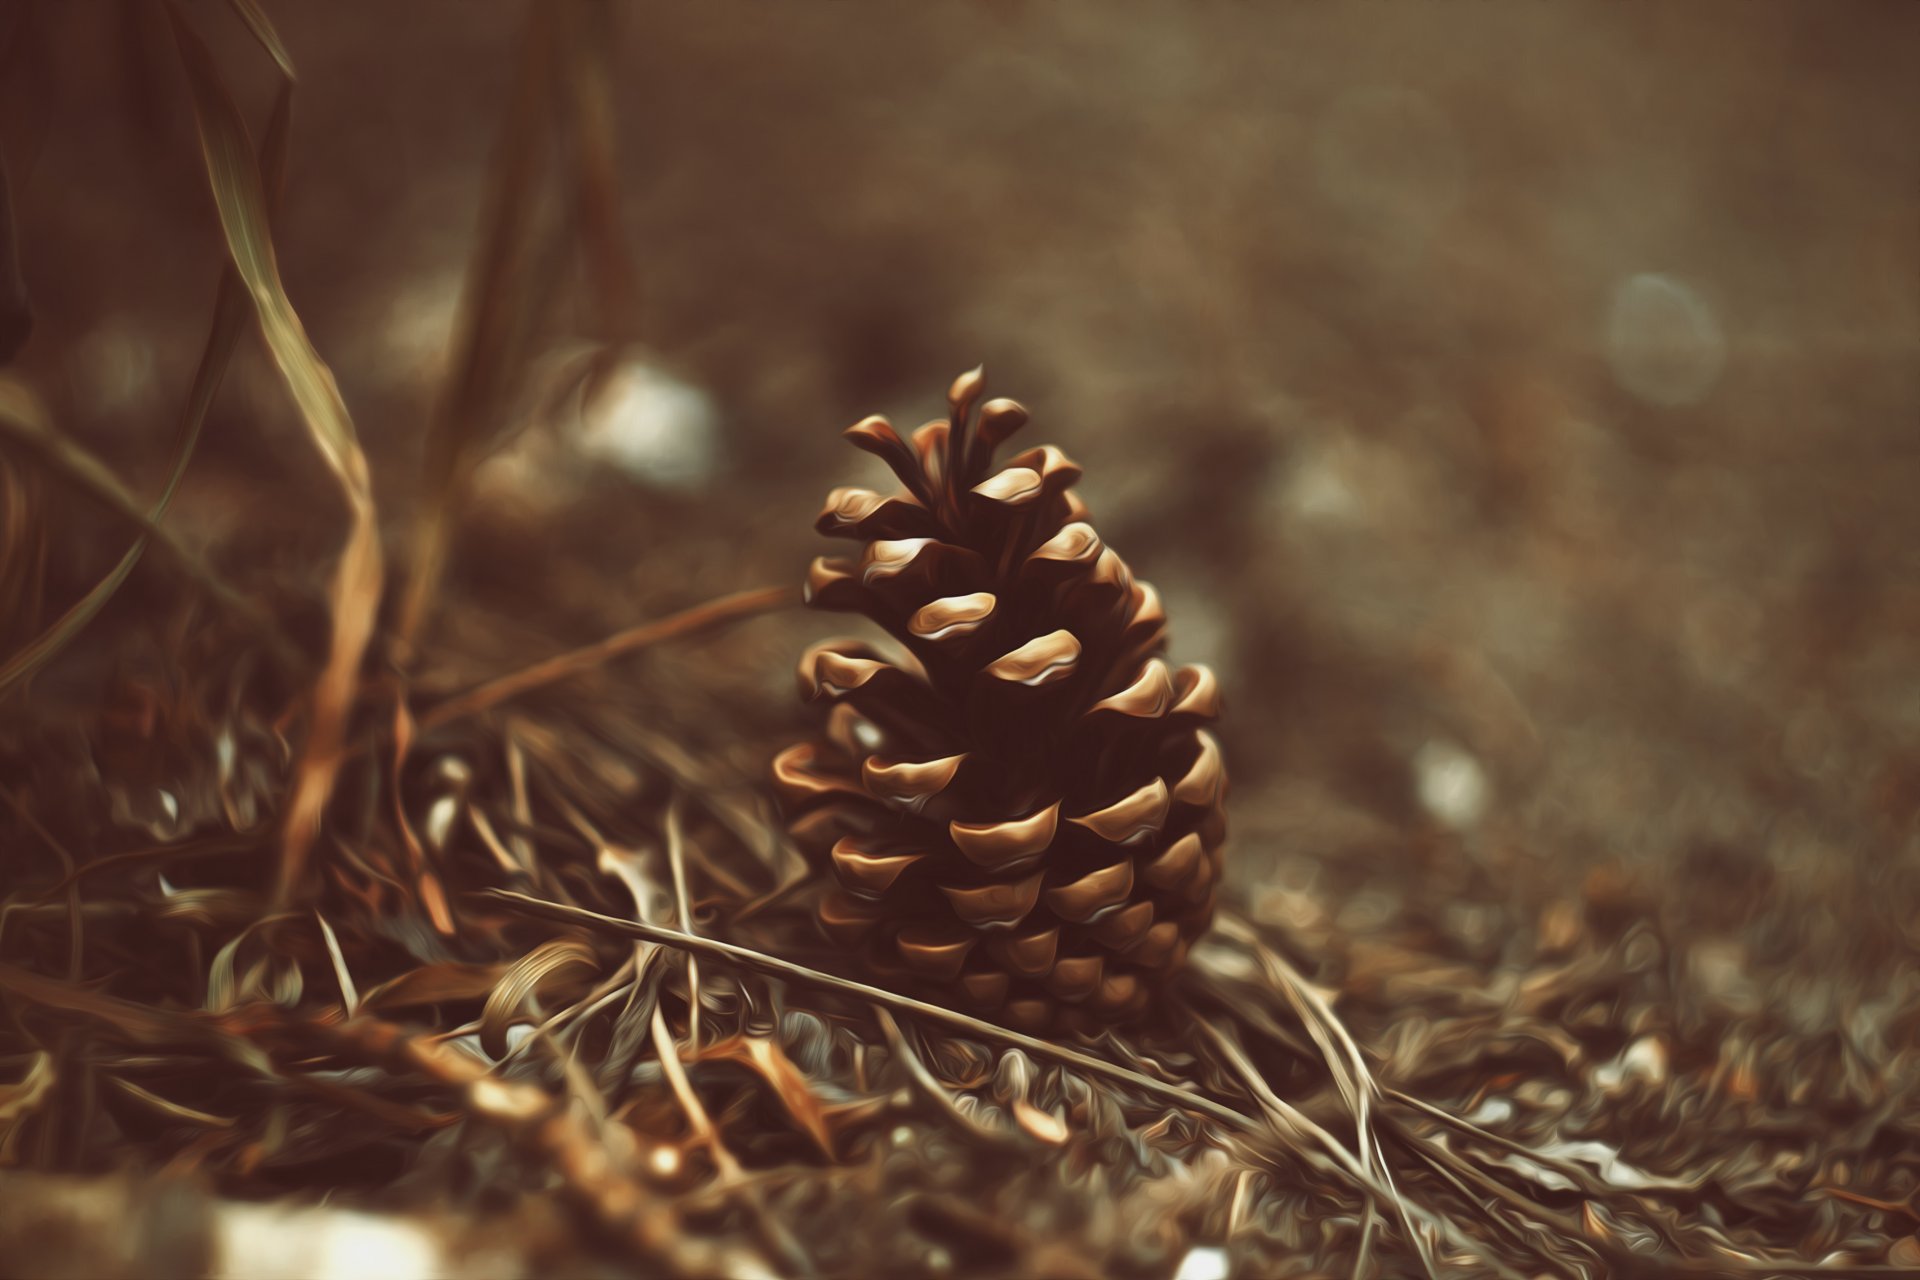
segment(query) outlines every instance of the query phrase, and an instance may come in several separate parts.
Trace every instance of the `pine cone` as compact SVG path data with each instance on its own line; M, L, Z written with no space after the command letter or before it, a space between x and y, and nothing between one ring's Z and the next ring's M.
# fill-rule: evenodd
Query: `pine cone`
M811 565L805 597L814 607L865 614L897 638L910 656L892 660L861 641L833 640L810 647L798 665L802 698L831 704L823 740L796 745L775 758L773 776L797 844L834 871L817 916L836 943L863 948L865 966L886 983L1026 1029L1086 1030L1138 1016L1210 921L1224 835L1225 773L1217 741L1200 726L1218 715L1218 685L1207 667L1167 668L1161 601L1096 534L1071 486L1082 472L1052 445L1027 450L993 472L994 450L1028 419L1012 400L987 401L972 422L985 377L975 369L950 387L951 416L902 438L880 417L850 427L849 440L886 461L907 489L890 497L854 487L834 490L816 528L865 543L859 558L821 557Z

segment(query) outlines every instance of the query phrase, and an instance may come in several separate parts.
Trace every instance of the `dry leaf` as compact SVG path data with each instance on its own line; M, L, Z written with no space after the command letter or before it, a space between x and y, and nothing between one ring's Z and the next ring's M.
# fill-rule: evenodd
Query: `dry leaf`
M777 1043L765 1037L737 1035L702 1049L697 1060L730 1060L746 1064L764 1078L794 1121L813 1141L828 1160L836 1159L831 1134L823 1105L801 1073Z

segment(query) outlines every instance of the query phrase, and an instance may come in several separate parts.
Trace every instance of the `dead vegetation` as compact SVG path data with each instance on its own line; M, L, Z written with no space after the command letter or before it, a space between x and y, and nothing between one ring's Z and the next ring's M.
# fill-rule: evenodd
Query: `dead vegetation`
M453 574L480 460L590 398L635 344L636 278L619 229L606 4L530 5L411 519L382 518L367 449L282 283L271 226L300 94L292 56L251 0L161 9L189 97L226 255L202 352L153 498L56 421L23 377L0 380L0 857L0 1157L23 1204L57 1175L138 1174L135 1184L95 1182L105 1227L144 1236L154 1193L401 1212L436 1234L445 1264L518 1274L1174 1276L1207 1275L1213 1249L1244 1276L1867 1275L1920 1271L1920 989L1899 952L1810 948L1739 855L1701 854L1702 902L1664 908L1633 869L1608 865L1542 902L1516 896L1517 827L1476 843L1429 822L1403 840L1340 809L1256 799L1234 838L1228 912L1150 1026L1077 1044L1036 1039L861 984L817 938L804 905L811 881L761 798L757 776L785 716L740 712L781 681L738 671L786 650L705 648L637 670L612 664L794 604L787 587L683 593L688 604L572 650L488 604ZM166 518L235 349L256 328L300 423L331 546L296 574L177 538ZM79 498L120 552L71 598L48 590L57 508ZM1508 691L1468 657L1426 655L1496 745L1534 732ZM250 126L202 29L235 18L278 85L269 113ZM10 1274L54 1266L75 1244L0 1212ZM1327 852L1302 887L1270 850L1303 834ZM1886 829L1911 832L1913 803L1892 771L1880 787ZM1879 886L1886 902L1911 904L1911 836ZM1747 955L1704 945L1728 923L1750 930ZM131 1275L197 1253L116 1260ZM163 584L109 610L137 573ZM1276 727L1267 760L1297 747Z

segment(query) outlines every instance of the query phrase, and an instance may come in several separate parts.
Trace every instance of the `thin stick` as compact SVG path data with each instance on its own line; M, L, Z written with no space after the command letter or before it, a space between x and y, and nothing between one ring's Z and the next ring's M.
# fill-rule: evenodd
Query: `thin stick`
M1205 1116L1238 1131L1278 1144L1310 1165L1343 1173L1363 1192L1382 1205L1434 1228L1455 1247L1473 1251L1477 1246L1447 1220L1402 1199L1361 1166L1357 1158L1326 1131L1272 1093L1256 1071L1243 1077L1271 1118L1252 1117L1202 1095L1065 1046L1020 1033L927 1002L826 973L732 943L684 934L667 927L620 919L510 891L488 889L477 895L534 916L654 942L738 963L779 978L845 994L885 1008L939 1022L967 1034L1004 1043L1127 1085L1147 1095ZM1516 1274L1492 1257L1484 1260L1504 1277ZM1300 1137L1309 1137L1327 1153L1294 1144ZM1202 1019L1199 1024L1231 1049L1236 1048Z
M68 961L68 980L78 982L82 974L84 946L81 902L77 882L79 873L72 855L11 791L0 789L0 797L21 821L59 858L66 874L61 883L66 888L69 950Z
M972 1036L998 1041L1124 1084L1150 1096L1200 1114L1239 1131L1263 1137L1287 1137L1265 1122L1191 1091L1067 1047L995 1025L940 1006L824 972L728 942L685 934L674 928L621 919L511 891L488 889L477 895L530 915L651 942L736 963L775 977L831 991L935 1022Z
M723 1183L729 1184L737 1180L741 1171L687 1077L681 1056L660 1008L656 1006L651 1017L651 1034L662 1070L674 1095L680 1104L696 1141L707 1147Z
M889 1045L907 1068L912 1078L952 1123L995 1146L1026 1150L1030 1146L1017 1130L997 1130L968 1115L958 1107L947 1087L934 1075L908 1041L891 1014L884 1007L875 1005L873 1012Z
M466 474L476 455L500 427L500 406L508 400L515 376L525 367L531 321L544 310L553 286L538 262L552 246L544 208L548 186L543 180L552 139L550 101L555 70L554 31L561 5L531 5L518 38L519 66L488 169L488 190L462 286L453 339L456 354L428 425L424 480L432 494L414 522L412 567L393 630L395 649L410 657L445 570L453 523L463 502Z
M487 682L425 710L417 721L423 733L492 708L530 691L587 671L618 657L669 640L799 603L798 590L786 587L768 587L736 593L630 629Z
M682 796L676 791L669 799L664 821L666 842L675 890L677 921L682 932L689 935L693 933L686 869L684 824L681 813ZM700 979L697 955L689 955L687 965L688 1028L687 1033L688 1054L698 1055L700 1043Z
M225 855L247 852L258 847L260 841L255 837L235 836L211 838L172 845L160 845L105 855L78 866L58 883L29 896L28 901L46 901L82 879L102 870L142 861L168 861L178 858Z
M277 661L297 670L303 657L274 617L230 583L163 521L199 436L200 418L188 416L176 448L173 468L152 509L145 508L114 472L85 448L53 428L39 404L17 381L0 379L0 432L20 443L58 475L100 502L140 531L138 539L122 561L129 573L149 542L158 545L193 584L228 613L246 622L265 642ZM201 371L208 386L217 386L220 358L213 345L222 335L214 333ZM209 391L202 401L198 382L190 409L200 409L212 399ZM7 663L10 669L21 665L21 657ZM109 578L122 576L117 566Z
M1516 1140L1486 1129L1425 1101L1396 1089L1384 1088L1383 1096L1420 1112L1439 1122L1486 1143L1523 1157L1574 1182L1582 1194L1592 1197L1609 1195L1613 1189L1575 1162L1560 1159L1530 1147ZM1697 1190L1696 1186L1672 1189Z
M1473 1194L1471 1189L1451 1170L1428 1150L1416 1149L1414 1155L1424 1162L1466 1202L1479 1208L1482 1216L1502 1235L1518 1243L1524 1248L1532 1249L1544 1258L1550 1257L1543 1248L1528 1240L1524 1232L1501 1216L1490 1206L1481 1203ZM1554 1270L1562 1275L1573 1275L1563 1263L1554 1262Z
M1431 1226L1452 1245L1468 1252L1482 1252L1484 1262L1501 1275L1511 1277L1517 1274L1491 1256L1484 1256L1484 1248L1441 1215L1406 1200L1388 1178L1375 1176L1373 1169L1345 1147L1332 1134L1276 1094L1239 1045L1206 1019L1194 1020L1255 1099L1283 1127L1312 1138L1332 1161L1311 1152L1308 1158L1317 1167L1341 1172L1372 1197L1369 1202L1393 1209L1400 1217L1413 1247L1430 1277L1438 1273L1429 1245L1418 1235L1416 1222Z
M1399 1210L1411 1244L1419 1254L1429 1277L1436 1274L1435 1262L1426 1243L1407 1216L1406 1202L1399 1194L1373 1126L1370 1102L1378 1090L1356 1042L1323 998L1291 964L1265 944L1250 924L1233 915L1223 915L1219 923L1222 931L1250 948L1273 984L1280 987L1318 1047L1344 1099L1354 1115L1357 1154L1362 1168L1370 1174L1376 1172ZM1373 1223L1370 1217L1363 1232L1362 1250L1370 1243Z

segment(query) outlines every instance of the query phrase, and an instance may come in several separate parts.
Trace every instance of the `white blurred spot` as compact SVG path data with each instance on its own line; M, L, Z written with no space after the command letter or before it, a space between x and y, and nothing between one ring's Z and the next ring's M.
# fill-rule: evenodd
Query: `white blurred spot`
M1373 890L1363 890L1353 894L1339 908L1335 922L1337 927L1350 933L1367 933L1379 928L1392 918L1400 902L1386 894Z
M656 1175L664 1178L671 1177L678 1173L682 1166L682 1155L678 1148L664 1143L653 1148L648 1157L649 1166Z
M475 473L475 487L491 500L510 502L537 513L544 512L565 501L576 480L569 473L560 446L549 431L533 429L519 432L509 445L488 455L479 463Z
M1225 1280L1230 1275L1226 1250L1216 1246L1195 1246L1188 1251L1176 1270L1174 1280Z
M1744 946L1734 941L1714 939L1697 941L1686 952L1688 970L1704 994L1720 1006L1735 1013L1750 1014L1757 1012L1764 1003L1761 988L1754 980L1748 955Z
M1196 963L1203 962L1207 972L1215 972L1225 978L1251 980L1257 979L1260 971L1255 960L1244 951L1232 948L1212 937L1205 936L1193 946Z
M460 808L460 799L454 796L444 795L435 800L429 809L425 825L425 834L428 842L434 849L441 849L445 847Z
M1653 1176L1622 1159L1617 1149L1597 1140L1552 1142L1537 1149L1540 1155L1559 1161L1588 1165L1606 1183L1625 1190L1679 1189L1683 1184ZM1563 1174L1523 1155L1502 1154L1493 1157L1495 1163L1518 1172L1543 1187L1559 1191L1577 1191L1576 1184Z
M876 726L864 718L856 718L851 721L852 736L861 747L871 752L879 750L884 744L884 736Z
M1476 759L1460 747L1442 739L1424 743L1415 753L1412 762L1418 799L1425 810L1443 825L1459 830L1474 826L1484 814L1489 798L1489 785L1484 771Z
M216 1216L216 1261L211 1275L222 1280L422 1280L450 1274L449 1264L437 1242L419 1228L403 1221L340 1210L319 1209L286 1211L260 1206L235 1204L224 1206Z
M1511 1101L1503 1097L1489 1096L1475 1109L1464 1118L1469 1123L1482 1126L1502 1124L1512 1119L1515 1113L1515 1107Z
M711 479L718 461L718 424L714 404L703 391L643 362L632 360L613 372L584 411L580 446L589 456L609 462L644 482L667 488L700 489Z
M1256 891L1253 903L1253 915L1262 923L1273 924L1299 931L1324 927L1327 921L1326 908L1318 898L1305 890L1287 887L1265 886Z
M1592 1074L1593 1084L1604 1092L1611 1093L1621 1092L1639 1081L1656 1088L1666 1080L1668 1062L1668 1054L1664 1041L1656 1036L1647 1035L1636 1039L1613 1060L1595 1067Z
M1690 287L1663 274L1643 273L1629 277L1616 289L1606 323L1605 344L1612 373L1623 389L1648 402L1669 406L1692 405L1704 399L1716 384L1726 362L1726 341L1718 320L1706 302Z
M1340 521L1352 518L1359 510L1361 503L1338 462L1321 451L1320 455L1311 457L1290 473L1281 496L1282 505L1293 515L1304 520Z
M433 384L443 378L460 302L462 275L455 269L424 280L397 294L389 304L383 324L377 327L381 337L377 349L379 372L389 383Z

